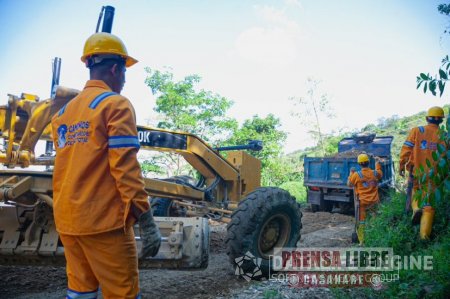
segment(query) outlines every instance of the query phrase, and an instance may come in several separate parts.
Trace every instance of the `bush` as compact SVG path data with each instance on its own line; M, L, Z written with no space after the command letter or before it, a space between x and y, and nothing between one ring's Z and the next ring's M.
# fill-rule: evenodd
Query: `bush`
M450 233L448 227L448 218L450 205L448 201L441 201L437 204L432 233L430 241L423 241L419 239L419 226L412 226L411 221L411 214L406 215L404 212L406 197L404 194L392 194L392 200L388 203L381 204L375 216L376 217L368 217L365 236L366 243L365 247L392 247L395 255L406 256L433 256L433 270L429 271L416 269L412 270L401 270L399 274L400 280L396 282L387 283L387 289L380 292L373 291L373 295L382 297L427 298L446 298L450 291L450 284L449 280L450 274Z
M306 190L302 183L301 182L293 181L282 183L279 187L289 192L290 194L296 198L297 202L306 202Z

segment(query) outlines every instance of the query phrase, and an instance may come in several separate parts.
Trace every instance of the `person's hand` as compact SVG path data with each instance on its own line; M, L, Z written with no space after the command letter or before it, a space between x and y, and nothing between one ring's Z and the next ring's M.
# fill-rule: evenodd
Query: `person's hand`
M158 227L157 227L153 218L152 212L153 211L149 210L141 214L138 221L139 223L140 237L142 241L142 248L140 253L138 254L139 258L144 258L148 256L154 257L157 254L161 244L161 235Z
M350 170L350 174L352 174L356 171L355 167L351 167Z

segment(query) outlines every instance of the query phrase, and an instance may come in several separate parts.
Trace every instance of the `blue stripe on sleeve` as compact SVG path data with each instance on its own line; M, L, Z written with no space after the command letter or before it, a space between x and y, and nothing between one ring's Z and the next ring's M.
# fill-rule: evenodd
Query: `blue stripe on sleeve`
M411 142L407 141L406 142L405 140L404 145L410 147L414 147L415 144Z
M58 116L61 116L65 111L67 104L63 106L60 110L58 114Z
M140 146L139 141L137 136L110 136L108 140L108 144L109 148L120 148L131 147L140 148Z
M106 92L99 95L90 103L89 108L94 109L104 100L108 97L117 94L114 92Z

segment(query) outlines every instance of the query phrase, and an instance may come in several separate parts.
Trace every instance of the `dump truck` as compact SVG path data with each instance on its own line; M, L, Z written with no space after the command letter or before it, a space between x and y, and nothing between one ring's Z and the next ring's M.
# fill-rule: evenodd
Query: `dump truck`
M369 167L375 169L375 157L378 157L383 170L383 176L378 186L381 188L387 188L392 187L394 180L394 166L391 155L391 145L393 140L393 136L378 136L372 134L343 138L338 144L338 154L328 157L304 157L304 185L307 190L307 201L311 206L312 212L321 211L331 212L334 207L338 208L343 212L352 212L354 205L354 195L352 187L347 186L347 181L351 168L361 169L357 162L357 156L361 153L365 153L369 155L370 162Z
M261 187L261 162L244 150L261 150L261 142L252 141L248 145L214 148L196 135L138 125L138 134L141 150L175 153L179 155L196 170L198 175L194 178L185 176L168 178L145 178L145 187L155 214L155 220L162 234L162 244L156 257L139 259L139 268L144 269L156 268L177 269L203 269L208 266L209 248L209 218L227 224L226 247L231 264L250 253L256 258L261 259L259 267L263 274L269 274L270 256L285 247L295 247L300 238L302 212L298 203L287 191L273 187ZM78 90L60 86L58 77L53 79L51 97L43 100L38 96L26 93L19 95L8 94L7 104L0 106L0 137L3 146L0 150L0 162L4 167L0 171L0 265L64 265L64 248L55 227L53 212L53 167L56 153L52 150L50 121L53 115L79 94ZM111 32L114 7L105 7L98 20L97 32L103 15L103 32ZM41 140L47 142L45 154L37 156L35 150L36 144ZM241 271L253 271L255 264L240 264ZM139 229L135 228L138 251L141 244ZM224 150L230 151L226 157L220 153ZM59 73L60 66L54 66L54 77L56 69Z

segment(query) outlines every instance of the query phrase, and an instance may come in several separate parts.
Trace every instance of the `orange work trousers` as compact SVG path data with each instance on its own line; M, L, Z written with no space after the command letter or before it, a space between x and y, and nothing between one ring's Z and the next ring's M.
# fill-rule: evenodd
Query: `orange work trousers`
M99 285L104 298L140 298L139 291L138 260L133 228L129 227L124 232L124 228L108 232L91 235L75 236L60 234L60 238L64 246L68 284L67 298L96 298Z
M364 202L360 202L359 213L359 220L361 224L365 224L365 220L367 215L367 210L371 210L374 209L379 202L378 200L377 202L368 204Z

